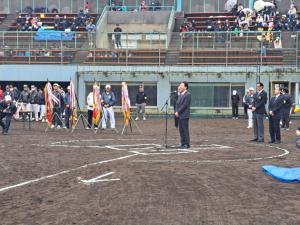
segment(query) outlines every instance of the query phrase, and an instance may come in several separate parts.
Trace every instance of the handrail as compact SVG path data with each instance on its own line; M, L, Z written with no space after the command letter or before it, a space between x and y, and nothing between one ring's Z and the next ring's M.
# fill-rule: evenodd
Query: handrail
M171 12L170 15L168 25L168 32L167 37L166 48L168 48L169 44L170 43L173 29L175 20L175 8L173 7Z
M133 34L140 35L138 34L142 35L146 35L150 34L148 35L156 34L160 35L167 34L167 32L106 32L108 35L113 34L119 34L124 35L131 34L135 35Z
M116 11L117 12L144 12L142 11L149 12L153 12L157 11L155 12L166 11L170 11L174 10L174 6L155 6L147 5L147 10L142 10L140 9L140 5L135 5L137 6L124 6L126 9L126 11ZM148 10L152 8L155 9L155 8L158 10ZM111 6L107 6L109 9L113 7ZM114 11L116 10L108 10L110 11ZM119 8L119 6L116 7Z
M99 26L102 22L102 21L106 15L107 13L107 7L109 6L105 6L102 12L100 17L97 22L96 27L98 27L98 24Z
M175 10L173 6L172 9L169 19L168 26L168 30L171 30L172 29L172 25L174 20L175 14Z

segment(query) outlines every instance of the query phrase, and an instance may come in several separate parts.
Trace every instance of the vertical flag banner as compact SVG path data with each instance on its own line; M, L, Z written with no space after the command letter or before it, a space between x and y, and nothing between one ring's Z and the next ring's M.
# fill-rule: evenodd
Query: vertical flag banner
M49 127L52 123L53 103L53 102L58 103L61 101L55 96L54 96L51 83L49 82L48 81L44 89L45 98L46 112L46 116L48 125Z
M45 99L46 110L46 114L45 116L47 120L48 125L49 127L52 123L52 113L53 105L51 97L52 92L52 87L50 83L48 82L47 82L44 89ZM49 94L50 92L51 94Z
M75 87L71 79L70 84L70 97L69 95L70 99L70 109L72 114L70 119L71 119L72 128L75 128L76 123L77 119L77 100L75 91Z
M130 111L131 105L129 96L128 91L128 87L126 82L122 82L122 108L124 119L124 125L127 126L128 126L130 119Z
M101 102L100 85L100 83L98 86L96 82L95 82L93 86L93 116L92 121L93 119L93 124L98 125L99 123L102 109Z

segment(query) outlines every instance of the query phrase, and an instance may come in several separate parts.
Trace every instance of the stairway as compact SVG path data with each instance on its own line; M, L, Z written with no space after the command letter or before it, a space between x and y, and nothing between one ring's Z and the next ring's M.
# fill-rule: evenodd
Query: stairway
M0 24L0 31L6 31L8 30L8 26L12 24L16 19L16 15L14 14L8 14L4 21Z
M177 33L172 33L171 37L171 41L170 41L168 49L180 49L181 47L181 38L180 33L176 32Z
M167 50L166 59L165 64L168 65L176 65L178 62L179 53L178 50L174 49L169 49L171 50Z
M177 50L181 49L181 37L179 33L172 33L171 40L169 44L169 48L168 48L166 56L166 60L165 64L168 65L176 65L178 61L179 53L179 51Z

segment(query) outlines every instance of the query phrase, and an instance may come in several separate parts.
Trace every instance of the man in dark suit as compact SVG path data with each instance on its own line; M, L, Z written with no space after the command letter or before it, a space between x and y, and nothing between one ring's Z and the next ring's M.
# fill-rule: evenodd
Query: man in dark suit
M8 133L12 117L16 113L17 109L17 108L13 102L12 101L12 97L9 95L8 95L4 97L4 100L1 100L0 103L0 126L3 128L2 133L2 134L7 135ZM5 124L3 121L4 117L5 119Z
M250 141L257 142L264 142L264 127L263 120L265 112L266 111L265 106L267 102L267 94L264 90L264 85L260 82L258 82L256 86L256 89L257 91L254 96L254 100L252 108L253 114L254 135L254 139Z
M288 88L284 87L283 89L282 87L282 97L283 101L282 114L282 128L288 130L289 130L290 115L290 111L293 103L292 102L291 96L288 93Z
M283 98L280 94L280 89L279 87L275 87L274 94L275 96L272 97L269 103L269 129L271 140L269 143L279 144L281 142L280 127L280 120L282 116L283 102Z
M190 148L189 126L190 109L191 99L191 95L188 91L188 83L186 82L181 82L178 88L179 93L178 98L176 102L176 106L175 115L178 119L179 133L180 133L181 141L181 149L185 149Z

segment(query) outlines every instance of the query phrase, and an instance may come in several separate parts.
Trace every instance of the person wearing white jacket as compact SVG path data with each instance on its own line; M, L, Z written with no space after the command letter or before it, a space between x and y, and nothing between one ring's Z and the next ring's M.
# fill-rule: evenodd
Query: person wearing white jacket
M86 129L91 129L93 124L93 91L92 91L88 94L87 98L87 102L88 116L88 127L87 125ZM94 124L94 128L97 129L97 125Z
M254 99L254 88L250 87L248 90L248 94L245 98L245 104L247 107L248 121L248 125L247 129L253 128L253 116L252 107Z

